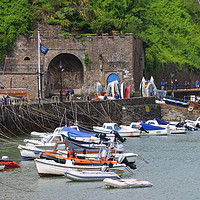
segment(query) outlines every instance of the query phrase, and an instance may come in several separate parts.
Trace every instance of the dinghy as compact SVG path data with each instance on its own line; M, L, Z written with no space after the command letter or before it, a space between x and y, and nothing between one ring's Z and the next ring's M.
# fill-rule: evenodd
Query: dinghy
M154 185L148 181L144 181L137 179L117 179L117 180L115 179L107 178L103 180L104 185L107 186L115 188L133 188L146 187L150 187Z
M120 178L115 172L101 171L82 171L72 170L68 170L64 173L65 177L66 177L72 180L77 181L100 181L106 179L104 178L120 179Z
M20 168L20 167L16 162L12 161L9 160L8 156L2 156L2 160L0 160L0 165L5 165L5 169L12 168Z

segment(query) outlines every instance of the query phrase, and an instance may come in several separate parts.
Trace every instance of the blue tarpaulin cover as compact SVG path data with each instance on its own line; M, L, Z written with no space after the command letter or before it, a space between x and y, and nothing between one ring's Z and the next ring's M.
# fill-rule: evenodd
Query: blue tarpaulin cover
M156 130L164 130L165 128L160 127L151 125L149 124L143 123L139 124L147 131Z
M75 129L68 127L64 127L63 126L62 131L67 131L69 136L72 137L88 137L95 136L95 134L87 133L82 132L78 131Z
M159 118L155 118L155 119L158 123L160 125L165 125L169 124L169 123Z

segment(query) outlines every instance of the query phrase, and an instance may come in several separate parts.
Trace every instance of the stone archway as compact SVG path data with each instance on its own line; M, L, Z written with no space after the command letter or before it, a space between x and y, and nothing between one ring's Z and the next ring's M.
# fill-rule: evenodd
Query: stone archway
M120 77L116 74L115 73L111 73L107 78L107 85L111 82L117 80L120 84Z
M84 73L83 66L80 60L75 56L71 54L63 53L64 54L60 54L52 59L48 67L47 73L47 77L45 87L45 96L49 96L49 94L54 93L58 93L62 86L63 91L67 88L79 89L82 88L84 81ZM62 71L60 67L60 63L61 63L62 69Z

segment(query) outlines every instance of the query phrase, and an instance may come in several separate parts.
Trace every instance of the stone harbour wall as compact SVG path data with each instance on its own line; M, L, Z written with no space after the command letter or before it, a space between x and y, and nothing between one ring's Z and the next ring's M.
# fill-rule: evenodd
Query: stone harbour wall
M30 104L14 105L2 106L0 113L0 123L1 133L4 135L29 135L31 131L53 131L56 127L60 126L69 125L73 125L77 120L79 124L90 128L95 125L101 126L104 122L115 122L119 125L128 125L134 121L145 121L160 116L160 111L159 107L155 103L155 99L151 97L145 98L133 98L120 100L94 101L87 101L56 103Z

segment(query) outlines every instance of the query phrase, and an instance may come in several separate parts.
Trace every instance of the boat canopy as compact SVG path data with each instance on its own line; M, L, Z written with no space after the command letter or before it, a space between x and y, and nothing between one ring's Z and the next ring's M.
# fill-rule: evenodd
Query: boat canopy
M63 132L66 131L68 132L69 137L89 137L93 136L94 138L95 134L87 133L79 131L76 130L70 127L63 127L62 130Z
M169 124L169 123L159 118L155 118L155 119L158 123L160 125L165 125Z
M164 130L165 128L160 127L151 125L149 124L143 123L139 124L144 128L144 130L148 131L155 130Z

